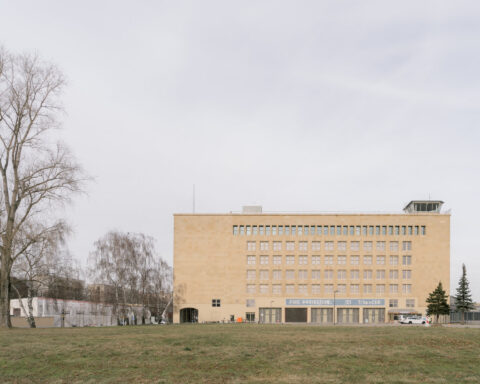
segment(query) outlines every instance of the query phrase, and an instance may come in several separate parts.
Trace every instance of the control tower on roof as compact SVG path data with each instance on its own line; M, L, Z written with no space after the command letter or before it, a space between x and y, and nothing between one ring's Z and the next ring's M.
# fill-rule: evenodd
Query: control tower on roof
M403 211L406 213L440 213L444 202L439 200L412 200L404 207Z

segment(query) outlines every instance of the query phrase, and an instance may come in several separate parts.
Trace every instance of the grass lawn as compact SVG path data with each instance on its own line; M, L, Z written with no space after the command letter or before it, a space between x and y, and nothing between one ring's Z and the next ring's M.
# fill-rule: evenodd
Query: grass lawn
M392 327L323 327L311 326L226 324L222 325L189 325L56 329L22 329L0 330L0 383L245 383L480 383L480 329L429 328L412 326Z

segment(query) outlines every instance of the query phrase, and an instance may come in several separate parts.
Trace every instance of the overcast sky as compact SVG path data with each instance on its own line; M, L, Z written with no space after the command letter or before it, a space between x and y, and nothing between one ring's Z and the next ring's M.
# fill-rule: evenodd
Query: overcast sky
M451 240L451 288L455 290L464 261L476 300L480 300L480 210L479 206L480 168L480 2L476 1L177 1L106 1L0 0L0 44L13 52L36 52L59 66L69 80L64 99L67 112L62 135L95 182L88 186L88 196L77 198L67 215L76 232L70 243L72 253L85 263L94 241L111 229L150 234L156 238L161 255L171 264L173 243L173 213L192 212L192 184L196 185L196 212L227 212L255 202L269 211L400 211L410 199L442 199L452 211Z

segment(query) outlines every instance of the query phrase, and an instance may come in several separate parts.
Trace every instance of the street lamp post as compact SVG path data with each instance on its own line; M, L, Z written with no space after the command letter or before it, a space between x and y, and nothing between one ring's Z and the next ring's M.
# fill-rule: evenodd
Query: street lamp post
M335 327L336 323L336 293L338 293L338 290L336 290L334 291L334 295L333 312L333 324Z

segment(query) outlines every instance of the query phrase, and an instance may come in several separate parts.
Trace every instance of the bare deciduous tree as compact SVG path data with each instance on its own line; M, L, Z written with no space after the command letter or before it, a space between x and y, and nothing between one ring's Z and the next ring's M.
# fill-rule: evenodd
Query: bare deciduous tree
M60 127L58 116L62 109L59 97L65 85L65 81L61 72L53 65L43 62L37 55L14 55L0 48L0 171L1 177L0 240L0 327L11 327L9 310L11 269L21 253L16 250L16 241L25 225L30 221L47 221L48 213L52 211L53 204L69 201L72 193L80 191L84 178L81 169L67 148L52 139L51 130Z

